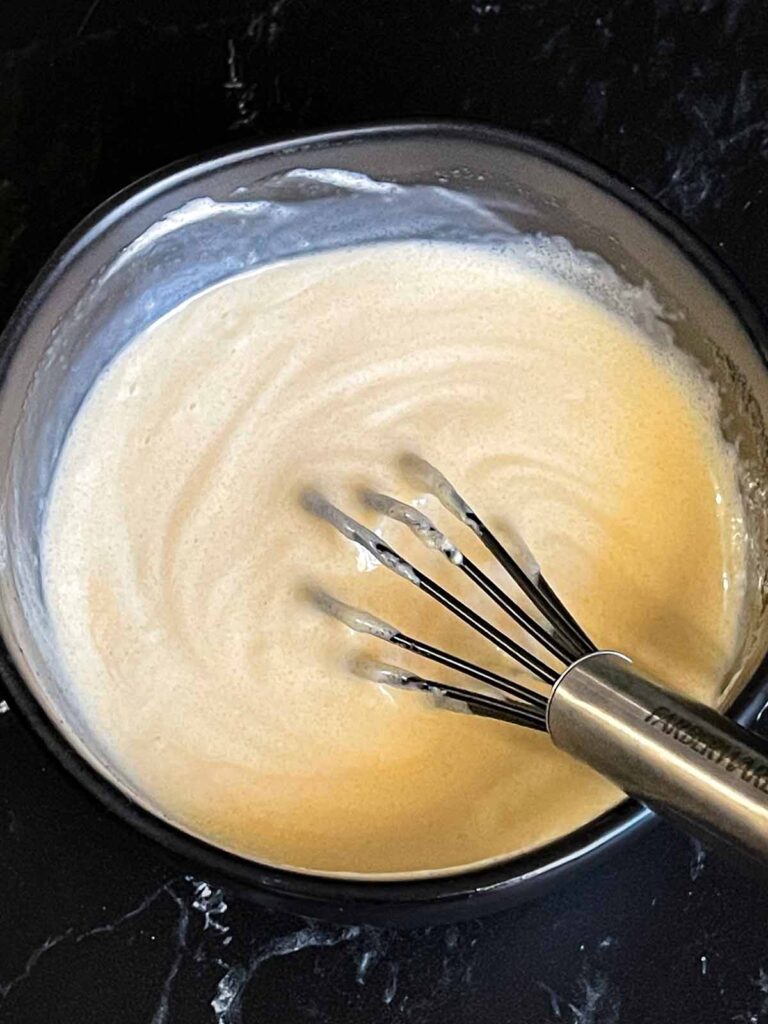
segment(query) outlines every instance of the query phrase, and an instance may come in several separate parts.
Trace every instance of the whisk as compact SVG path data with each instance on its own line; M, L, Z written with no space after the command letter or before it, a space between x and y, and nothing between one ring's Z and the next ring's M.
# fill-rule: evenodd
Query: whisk
M366 506L410 529L427 547L447 558L562 667L557 669L499 629L412 564L374 532L353 519L315 490L303 494L304 508L323 519L392 572L424 592L552 690L546 695L518 681L415 638L364 610L348 605L318 588L309 594L322 610L351 628L455 671L492 689L497 695L439 681L406 668L358 656L351 664L355 673L376 683L425 692L443 709L487 717L547 733L557 747L600 772L633 797L703 839L747 855L763 864L768 863L768 742L705 705L676 694L634 670L627 654L598 648L560 600L521 536L504 545L440 471L412 454L402 459L402 469L423 492L430 493L465 527L477 537L539 614L530 614L475 563L420 510L387 495L366 491L361 495Z

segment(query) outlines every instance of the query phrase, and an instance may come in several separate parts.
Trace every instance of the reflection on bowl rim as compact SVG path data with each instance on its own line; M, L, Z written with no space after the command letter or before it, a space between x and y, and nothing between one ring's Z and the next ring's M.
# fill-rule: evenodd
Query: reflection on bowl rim
M366 880L277 869L225 851L192 836L132 801L81 757L43 711L4 648L0 662L0 675L16 708L58 761L91 793L126 822L211 878L218 879L264 904L306 915L345 921L370 921L404 925L423 924L498 910L553 884L561 875L615 848L620 840L636 834L654 820L650 812L627 799L572 832L527 853L514 855L490 866L436 877L394 881ZM44 296L93 238L156 194L173 189L203 172L249 159L290 151L300 166L300 153L309 149L325 149L367 138L383 144L402 138L424 136L494 144L538 158L585 180L624 204L680 250L732 310L764 360L768 355L766 326L753 301L717 257L652 200L590 162L558 146L517 133L474 123L450 121L408 121L335 130L248 147L240 145L172 164L123 189L94 210L60 244L30 286L5 328L0 349L2 379ZM768 666L768 655L729 710L742 723L755 722L767 702L760 684Z

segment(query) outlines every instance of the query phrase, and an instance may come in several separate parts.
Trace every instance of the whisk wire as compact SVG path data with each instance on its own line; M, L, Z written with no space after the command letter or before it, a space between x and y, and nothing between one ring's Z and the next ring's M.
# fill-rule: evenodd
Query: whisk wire
M541 709L546 709L547 697L506 677L408 635L392 625L366 611L340 601L321 589L312 586L306 588L306 596L325 613L341 622L356 632L372 636L487 684L509 695Z
M345 513L317 492L311 491L304 494L303 504L307 510L324 519L344 536L360 545L382 564L415 585L497 647L506 653L543 682L552 684L557 680L559 673L509 637L405 559L380 537Z
M478 538L518 586L567 644L571 652L570 660L598 650L582 628L578 624L543 576L537 564L535 573L527 572L498 539L477 513L465 500L441 472L425 460L412 454L401 457L401 465L406 473L417 480L422 487L435 496L451 514L475 533Z
M539 679L549 684L554 684L560 674L484 619L472 609L417 569L414 569L419 578L419 585L422 590L492 643L510 656Z
M355 658L352 664L353 670L359 675L373 682L427 693L431 696L460 702L470 713L527 727L546 732L546 718L544 710L530 707L517 701L504 701L460 687L428 679L408 670L363 658Z
M540 575L536 581L531 580L483 521L472 512L477 535L486 548L547 620L570 650L570 661L596 650L592 643L575 622L544 577Z
M466 660L404 634L399 633L394 636L391 642L402 648L503 691L532 705L545 709L548 701L545 696L516 682Z
M569 664L573 659L573 654L551 633L531 616L469 558L419 510L386 495L365 491L362 496L365 503L380 513L409 527L413 533L429 547L442 553L449 563L461 571L534 639L563 664Z
M363 491L364 504L407 527L427 546L443 554L549 653L566 666L596 649L583 629L577 624L543 576L535 558L520 538L518 558L512 555L441 472L417 456L406 456L402 461L404 469L440 501L451 514L471 530L542 615L552 632L526 611L469 558L419 509L378 492ZM310 591L316 605L357 632L366 633L503 692L503 699L428 679L416 673L379 663L366 662L367 670L359 674L382 683L420 690L462 701L471 712L514 722L538 729L545 729L548 697L520 683L418 639L360 609L345 604L318 590ZM553 685L561 674L472 609L398 553L374 531L362 525L314 490L303 494L303 507L325 521L387 568L413 584L543 682Z

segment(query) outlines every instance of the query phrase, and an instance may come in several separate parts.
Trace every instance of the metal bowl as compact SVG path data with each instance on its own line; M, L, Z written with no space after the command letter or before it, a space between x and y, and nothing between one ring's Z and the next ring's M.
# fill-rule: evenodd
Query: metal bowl
M117 194L77 227L52 256L17 309L3 336L0 405L0 468L3 484L0 518L0 627L6 648L0 668L10 698L55 757L106 806L199 872L241 889L260 902L305 915L337 920L419 924L494 911L531 895L626 840L653 819L647 811L628 800L556 842L481 870L408 881L355 881L274 869L212 846L171 821L113 762L106 737L91 732L60 672L40 578L39 542L49 486L67 429L101 368L140 330L204 287L261 263L314 250L387 238L422 237L486 240L518 230L560 237L610 263L624 280L652 288L666 312L677 344L701 363L720 389L723 433L737 445L750 538L749 593L741 649L723 691L723 704L742 721L753 724L764 707L764 660L768 644L765 579L768 556L765 487L768 446L765 424L768 409L767 338L761 318L738 284L687 231L636 190L576 156L536 140L484 126L448 123L407 123L346 130L226 152L170 167Z

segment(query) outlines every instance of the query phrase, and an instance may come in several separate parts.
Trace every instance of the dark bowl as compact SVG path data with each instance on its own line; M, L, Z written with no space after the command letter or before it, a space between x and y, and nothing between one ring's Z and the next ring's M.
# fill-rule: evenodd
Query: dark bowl
M105 739L93 734L60 678L40 577L39 542L47 493L67 428L100 369L139 330L200 289L246 268L313 249L393 237L493 238L516 229L566 237L579 249L598 254L633 284L649 283L668 312L677 343L701 363L720 389L725 435L738 445L752 546L744 642L722 701L740 721L754 724L765 706L766 598L764 586L768 540L760 486L768 461L765 420L768 409L767 338L762 318L735 280L688 231L630 186L560 148L492 127L449 123L407 123L345 130L225 152L172 166L118 193L79 225L52 256L22 301L3 335L0 405L0 469L4 478L0 526L0 627L6 647L0 668L11 701L57 759L102 803L196 872L235 887L264 904L304 915L341 921L416 925L495 911L556 884L561 877L616 849L654 819L629 799L560 840L482 870L408 881L355 881L274 869L212 846L168 820L112 761ZM466 197L480 201L488 216L463 215ZM277 225L269 219L274 203L290 213ZM372 187L363 177L404 186L390 190ZM323 167L353 173L317 176Z

